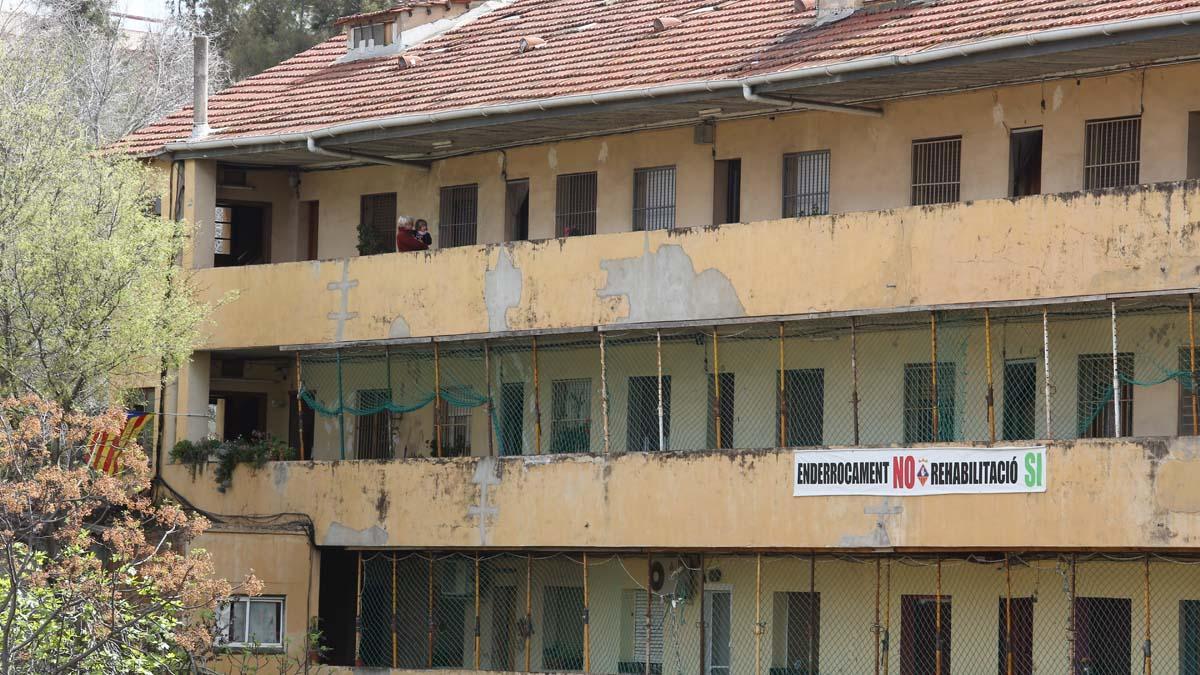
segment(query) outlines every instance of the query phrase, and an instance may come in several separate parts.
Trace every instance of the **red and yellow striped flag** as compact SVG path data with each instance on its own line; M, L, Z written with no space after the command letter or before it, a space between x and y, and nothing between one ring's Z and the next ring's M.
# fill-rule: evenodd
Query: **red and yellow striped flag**
M129 412L125 424L119 435L100 431L94 432L88 443L87 464L97 471L116 476L120 469L120 458L128 442L137 437L145 426L150 417L151 413L139 412Z

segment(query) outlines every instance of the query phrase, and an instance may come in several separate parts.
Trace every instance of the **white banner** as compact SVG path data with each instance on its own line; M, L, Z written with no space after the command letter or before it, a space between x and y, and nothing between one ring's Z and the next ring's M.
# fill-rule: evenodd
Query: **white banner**
M949 494L1045 493L1047 483L1046 446L1015 448L943 448L874 450L856 449L836 451L796 452L793 472L794 496L868 495L873 496L916 496Z

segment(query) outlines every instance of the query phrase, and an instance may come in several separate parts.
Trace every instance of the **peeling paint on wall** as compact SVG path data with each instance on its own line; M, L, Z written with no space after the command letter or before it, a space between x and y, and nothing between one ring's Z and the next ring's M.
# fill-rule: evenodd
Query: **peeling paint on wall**
M731 281L720 271L712 268L696 272L691 258L680 245L666 244L651 252L647 247L641 257L601 261L601 266L607 273L607 285L597 293L599 297L626 297L630 313L622 321L639 322L740 317L745 315L745 309Z
M325 546L372 547L381 547L388 544L389 537L387 531L378 525L359 530L348 527L338 522L332 522L329 526L325 539L318 544Z
M485 273L484 295L488 315L489 331L494 332L509 330L507 315L508 309L519 306L523 285L523 276L521 270L513 263L511 250L507 247L500 247L496 265Z
M391 323L389 329L389 338L402 338L411 336L411 330L407 322L403 316L397 316Z

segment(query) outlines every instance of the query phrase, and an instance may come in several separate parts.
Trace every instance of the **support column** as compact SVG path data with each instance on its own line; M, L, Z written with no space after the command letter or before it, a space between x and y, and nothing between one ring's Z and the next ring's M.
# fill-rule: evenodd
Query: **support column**
M168 396L168 403L174 398L174 405L166 411L174 414L166 416L166 441L164 451L169 454L171 448L180 440L200 441L209 434L209 404L211 368L210 352L194 352L189 361L180 367L174 388L175 392L174 397Z
M217 167L216 160L192 159L184 162L184 179L183 218L192 228L192 235L189 243L185 247L182 260L184 269L206 269L214 266L214 259Z
M1121 406L1119 370L1119 358L1116 313L1116 304L1113 300L1111 307L1112 351L1112 381L1114 410L1113 414L1114 428L1113 437L1118 438L1122 436L1121 423Z

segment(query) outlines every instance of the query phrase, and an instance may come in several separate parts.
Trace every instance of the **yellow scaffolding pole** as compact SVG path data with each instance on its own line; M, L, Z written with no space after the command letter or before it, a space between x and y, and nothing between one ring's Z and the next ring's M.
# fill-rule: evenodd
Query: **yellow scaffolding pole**
M935 675L941 675L942 671L942 561L939 556L937 560L937 568L935 606Z
M984 308L985 328L985 337L987 380L987 389L986 400L990 442L996 443L996 425L994 401L994 386L992 340L990 309Z
M601 398L604 453L609 455L610 449L609 404L607 381L606 356L606 336L604 332L600 332L600 366L601 388Z
M440 350L439 343L434 341L435 398L434 403L436 455L439 459L443 455L442 440L442 408L440 378Z
M534 392L535 432L535 454L540 455L542 450L542 430L540 400L540 382L538 356L538 341L536 335L532 337L532 364L533 370Z
M713 403L714 411L715 443L716 448L722 447L720 388L719 349L719 340L717 328L713 326L713 368L714 390L714 399Z
M585 673L591 672L591 645L590 622L590 598L589 575L589 560L587 552L583 553L583 668Z
M1152 653L1151 630L1151 598L1150 557L1148 553L1144 560L1144 593L1145 615L1144 652L1144 675L1152 675Z
M931 338L931 356L932 408L932 441L936 442L940 439L939 432L939 403L938 380L937 345L937 321L936 312L930 312Z
M786 404L785 379L785 323L780 322L778 328L779 337L778 344L778 403L779 425L778 443L779 447L787 447L786 422L787 408Z

